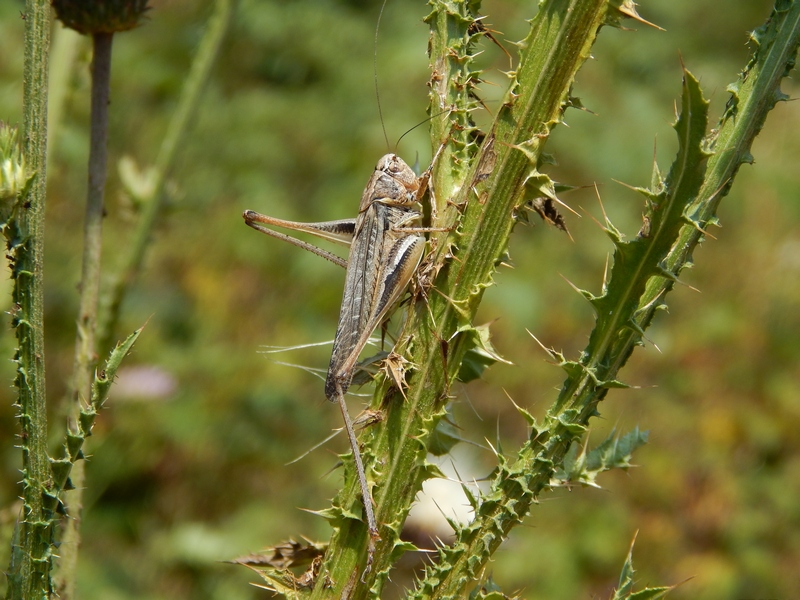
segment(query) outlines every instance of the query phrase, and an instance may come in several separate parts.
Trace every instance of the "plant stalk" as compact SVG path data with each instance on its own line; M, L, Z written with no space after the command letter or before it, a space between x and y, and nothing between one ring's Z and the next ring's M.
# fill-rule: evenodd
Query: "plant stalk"
M97 360L96 335L102 247L102 223L104 216L104 198L108 166L107 144L110 96L110 77L113 33L96 33L92 35L93 42L90 142L87 195L84 229L84 242L72 396L68 417L70 429L75 431L82 407L89 403ZM65 520L60 551L59 567L55 580L55 587L60 597L69 600L75 596L75 579L80 536L84 474L84 463L80 460L73 465L70 476L74 488L64 493L64 500L69 518Z
M180 97L178 105L169 125L153 167L154 181L150 197L137 199L143 203L143 211L138 220L132 241L126 245L127 253L122 257L121 266L115 276L107 306L103 312L98 328L99 350L105 354L112 347L122 303L139 272L154 228L164 203L164 186L174 165L177 150L181 147L196 113L201 95L217 57L223 39L230 26L238 0L216 0L215 9L199 47Z
M372 408L381 408L386 415L382 423L361 434L364 461L376 464L373 495L382 539L377 548L373 569L351 592L354 599L379 596L391 564L403 547L399 536L404 519L423 481L436 473L426 461L427 442L445 411L450 385L457 374L471 336L474 315L508 242L518 208L525 203L524 188L536 166L536 158L554 125L560 121L575 74L586 59L609 10L605 1L550 0L541 4L523 48L520 68L488 136L466 170L455 155L451 165L442 160L433 168L438 190L457 189L456 195L445 199L464 210L460 225L437 250L442 263L433 293L410 309L406 329L414 338L402 335L394 351L407 357L415 367L404 396L392 394L386 381L378 380ZM337 500L335 530L312 598L338 597L347 590L353 573L358 573L365 546L364 524L346 514L357 492L346 466L346 483ZM438 19L438 11L453 15L449 2L436 1L429 22L446 27L447 19ZM436 170L459 174L456 185L437 175ZM457 79L468 75L453 69ZM436 71L437 57L430 57Z
M47 597L51 589L50 578L54 520L45 498L49 488L50 472L47 450L47 433L43 310L43 263L44 215L46 196L47 110L48 64L50 37L50 6L48 0L27 0L25 10L24 86L23 95L23 152L31 172L35 175L23 206L17 211L19 234L12 265L14 314L13 321L18 342L16 385L19 393L18 408L22 432L21 437L23 485L23 509L16 531L10 566L7 572L8 582L6 598L11 600Z

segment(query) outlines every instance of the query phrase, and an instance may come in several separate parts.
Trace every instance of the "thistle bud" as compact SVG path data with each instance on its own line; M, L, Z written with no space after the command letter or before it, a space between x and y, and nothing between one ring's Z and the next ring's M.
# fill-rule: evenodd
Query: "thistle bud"
M6 205L11 205L27 187L29 177L26 170L24 157L19 147L16 128L8 126L0 120L0 201L3 207L2 214L6 213Z
M114 33L131 29L137 26L145 13L149 9L148 0L52 0L52 5L59 20L67 27L88 35L99 33Z

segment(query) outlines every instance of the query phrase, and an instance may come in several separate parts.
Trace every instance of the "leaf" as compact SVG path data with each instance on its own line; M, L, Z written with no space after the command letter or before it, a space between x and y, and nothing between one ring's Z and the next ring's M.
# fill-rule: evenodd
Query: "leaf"
M614 469L626 469L630 467L633 452L646 443L649 435L647 431L642 432L637 427L630 432L618 438L612 430L609 437L587 453L585 447L581 450L579 442L573 442L565 456L561 467L556 470L551 485L555 486L576 483L593 487L600 487L596 482L600 473Z
M449 410L448 414L438 422L428 442L428 452L434 456L442 456L448 454L453 447L458 443L463 440L459 433L459 429L455 423L451 420L452 416Z
M91 404L96 409L100 407L105 401L110 391L111 386L122 361L131 350L134 344L143 330L144 326L135 331L113 349L105 365L105 368L97 372L92 386L92 393Z
M318 557L323 556L327 548L327 544L308 541L300 542L291 539L268 548L261 553L248 555L236 558L229 562L254 567L272 567L276 569L284 569L295 566L308 564Z
M458 329L459 333L465 338L461 341L467 347L456 379L465 383L480 378L484 371L493 364L499 362L507 364L514 364L499 355L491 343L490 336L489 324L477 326L465 326Z
M632 562L632 553L636 538L635 534L621 572L618 586L610 600L655 600L663 597L677 586L662 586L654 588L645 588L637 592L633 592L633 577L635 573Z

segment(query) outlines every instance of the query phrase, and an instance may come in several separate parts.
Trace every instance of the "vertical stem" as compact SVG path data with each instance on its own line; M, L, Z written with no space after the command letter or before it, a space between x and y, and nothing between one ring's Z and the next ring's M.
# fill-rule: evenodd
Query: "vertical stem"
M191 70L182 91L178 106L171 120L154 165L155 179L152 195L148 198L142 198L144 207L131 242L127 244L121 267L116 274L107 307L104 311L98 327L99 348L103 352L110 350L122 302L138 273L150 240L151 233L160 214L164 195L163 188L174 162L175 157L195 116L201 94L215 62L219 49L232 20L238 0L216 0L214 13L211 18L192 65Z
M25 12L24 105L24 130L23 151L28 164L35 177L24 205L19 211L18 219L20 232L24 236L14 250L13 273L14 282L13 299L16 312L13 321L18 342L16 383L19 393L19 413L22 430L23 509L16 536L8 573L7 599L45 598L50 590L51 548L53 519L45 501L50 479L47 442L43 316L43 243L46 190L47 104L48 60L50 27L49 2L45 0L27 0Z
M96 362L95 335L101 261L103 202L107 173L108 110L110 99L110 67L113 33L96 33L93 37L92 85L91 94L91 125L87 198L84 228L84 242L79 313L75 362L74 409L80 408L80 400L89 400L94 366ZM77 412L73 412L72 417L77 418Z
M80 298L73 382L73 395L70 411L71 428L75 426L82 406L89 401L97 359L96 344L96 333L102 246L102 223L104 212L104 193L107 176L107 147L110 94L110 74L113 33L94 33L93 38L93 48L91 102L91 123L87 197L84 231L84 242ZM84 467L83 461L78 461L74 465L70 475L74 488L64 495L69 517L65 522L58 574L56 578L56 590L61 598L69 599L75 596L75 575L80 537Z

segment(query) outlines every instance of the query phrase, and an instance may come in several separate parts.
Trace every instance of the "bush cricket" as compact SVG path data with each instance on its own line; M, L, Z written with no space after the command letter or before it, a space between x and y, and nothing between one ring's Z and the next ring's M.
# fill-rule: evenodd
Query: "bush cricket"
M424 232L441 230L421 227L422 214L418 210L420 201L426 190L436 155L429 168L419 177L397 154L389 153L380 159L363 193L357 218L315 223L303 223L281 220L247 210L243 214L246 224L259 231L299 246L346 268L345 284L338 323L325 384L325 394L328 400L339 403L356 466L369 534L367 571L372 562L376 541L380 539L364 468L353 426L344 397L352 381L358 358L371 335L406 289L422 258L425 244ZM351 249L347 260L291 236L274 231L265 226L275 226L302 232L349 245Z

